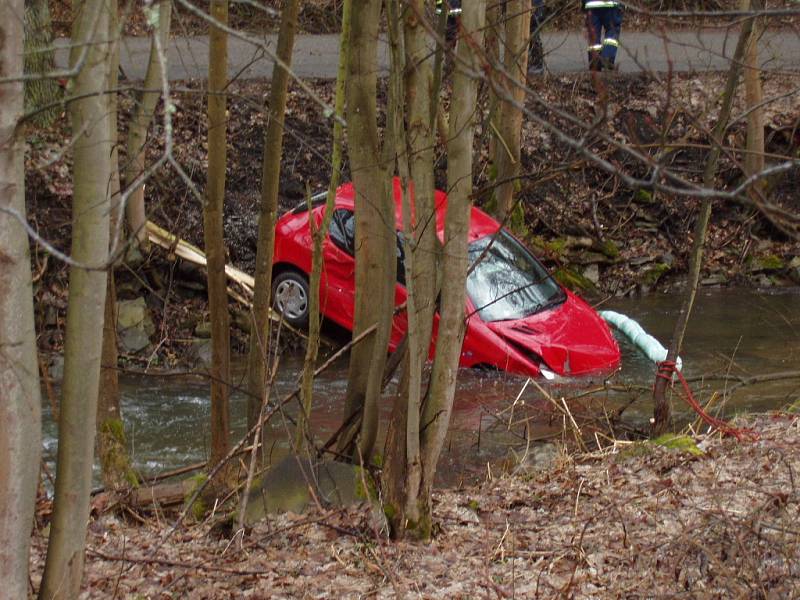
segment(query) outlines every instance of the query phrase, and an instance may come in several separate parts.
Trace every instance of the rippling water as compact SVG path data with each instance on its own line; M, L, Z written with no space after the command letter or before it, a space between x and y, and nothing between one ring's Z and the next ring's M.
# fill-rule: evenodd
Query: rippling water
M800 289L767 292L735 290L700 291L682 352L686 377L730 375L748 376L800 369ZM135 466L147 475L204 460L208 454L209 387L203 378L194 376L129 376L122 378L122 409ZM487 475L489 463L507 455L510 449L524 447L519 427L507 431L508 407L524 387L525 379L501 373L464 370L461 374L452 421L451 433L442 458L444 481L449 484ZM635 317L647 331L665 343L669 340L682 298L673 294L610 300L602 306ZM316 380L312 424L316 437L323 440L338 428L342 401L346 389L347 359L338 362ZM800 400L800 382L796 379L738 388L725 408L726 414L744 410L770 410ZM622 338L623 368L612 380L616 383L651 386L655 368ZM560 423L549 423L552 411L535 387L530 384L519 398L542 417L529 423L531 437L543 437L560 428ZM273 397L282 397L296 386L302 365L301 356L283 357ZM243 394L234 392L230 402L234 442L245 432L246 406ZM569 396L602 382L580 379L546 384L553 396ZM57 443L55 427L45 406L44 455L54 461ZM625 414L644 425L653 410L646 392ZM272 451L279 455L287 451L286 433L291 426L281 418L271 425L276 443ZM606 395L613 406L625 400L620 393ZM385 398L384 417L388 416L391 399ZM713 381L714 389L723 389L724 382ZM677 411L689 416L684 407L676 404ZM290 415L296 412L296 404L286 408ZM711 390L703 390L700 397L707 399ZM240 369L237 384L243 384Z

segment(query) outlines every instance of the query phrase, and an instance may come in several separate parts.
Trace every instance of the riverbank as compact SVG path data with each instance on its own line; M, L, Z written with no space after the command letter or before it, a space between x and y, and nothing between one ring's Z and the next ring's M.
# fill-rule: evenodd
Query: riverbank
M590 597L746 597L787 598L800 596L800 532L797 527L800 497L795 475L800 471L800 421L795 414L755 416L740 424L758 433L758 439L738 441L713 435L656 444L614 442L600 437L601 450L573 455L561 452L545 470L526 463L515 473L471 487L434 493L435 538L430 544L392 543L376 528L366 507L345 510L315 509L304 515L284 514L260 522L240 540L213 537L210 522L179 529L163 546L159 543L172 521L168 517L95 514L89 526L87 563L83 598L162 597L224 598L229 597L319 598ZM38 527L32 539L32 585L38 588L47 540Z
M679 289L685 276L697 198L631 189L563 143L532 117L544 118L574 136L581 133L558 116L559 107L568 106L581 121L592 122L599 94L607 100L607 114L598 131L646 155L659 156L689 181L699 180L708 139L697 131L709 130L716 111L710 107L723 83L722 74L676 75L668 81L628 76L605 78L600 89L584 76L551 76L533 81L522 136L522 174L518 194L523 218L515 223L515 231L565 284L593 299ZM123 365L136 368L173 367L199 361L208 353L203 341L208 332L204 272L156 247L144 254L130 253L126 267L116 270L119 299L146 309L152 322L133 348L123 350ZM706 286L788 287L800 283L800 245L750 204L715 201L702 280ZM269 83L249 81L231 83L228 121L229 156L225 214L225 233L230 263L249 273L254 270L264 122L262 104ZM66 118L50 129L29 129L26 158L26 190L30 219L42 236L60 249L69 249L72 182ZM279 197L281 211L302 203L307 183L314 192L326 187L331 146L330 122L315 101L293 86L286 113L286 134ZM205 99L202 82L189 81L174 90L174 157L201 191L205 187ZM145 188L150 219L197 246L203 246L201 204L184 185L175 185L175 172L167 166L155 173ZM67 268L32 246L40 350L49 353L61 351L67 294ZM800 76L765 74L766 136L770 160L797 154L800 140L794 125L800 117L800 100L795 92ZM794 215L800 213L800 168L794 168L767 184L774 205ZM729 189L741 179L734 148L743 146L744 122L736 122L728 132L729 149L720 162L718 186ZM646 177L647 171L619 149L598 138L591 147L596 154L635 177ZM476 153L475 181L478 205L490 204L489 169L484 151ZM245 350L247 317L234 306L233 351ZM163 125L155 126L147 158L152 162L160 158ZM322 100L332 101L332 82L309 83ZM445 186L445 158L437 147L436 177L439 186ZM121 100L123 128L132 103L126 95ZM669 128L663 129L663 110L670 110ZM736 101L733 114L743 113L742 101ZM489 133L482 125L478 141Z

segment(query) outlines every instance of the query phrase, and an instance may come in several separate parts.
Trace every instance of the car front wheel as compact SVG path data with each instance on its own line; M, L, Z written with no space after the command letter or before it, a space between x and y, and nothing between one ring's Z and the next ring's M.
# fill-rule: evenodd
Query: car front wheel
M297 327L304 327L308 324L309 312L309 287L307 277L303 274L293 271L287 271L280 274L274 279L272 289L273 305L275 310L291 325Z

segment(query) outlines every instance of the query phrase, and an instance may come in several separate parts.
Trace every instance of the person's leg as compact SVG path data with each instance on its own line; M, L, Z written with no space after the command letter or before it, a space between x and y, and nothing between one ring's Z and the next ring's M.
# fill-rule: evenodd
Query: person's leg
M588 45L588 55L589 69L592 71L599 71L601 67L600 58L600 53L602 49L601 39L602 27L602 23L598 9L589 9L586 14L587 37Z
M603 22L604 35L602 39L601 62L604 67L610 70L614 68L615 60L619 44L619 39L622 21L622 12L619 6L611 8L604 9Z
M543 48L540 31L540 20L536 17L536 13L533 13L531 21L528 61L528 73L534 73L541 72L544 67L544 59Z

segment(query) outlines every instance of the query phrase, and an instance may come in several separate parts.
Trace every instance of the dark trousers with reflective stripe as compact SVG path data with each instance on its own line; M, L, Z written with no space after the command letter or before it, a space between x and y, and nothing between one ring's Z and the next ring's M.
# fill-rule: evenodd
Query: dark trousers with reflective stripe
M622 22L622 9L618 6L613 7L596 8L588 10L586 20L587 28L589 64L591 70L599 70L604 67L613 68L617 52L618 43Z

